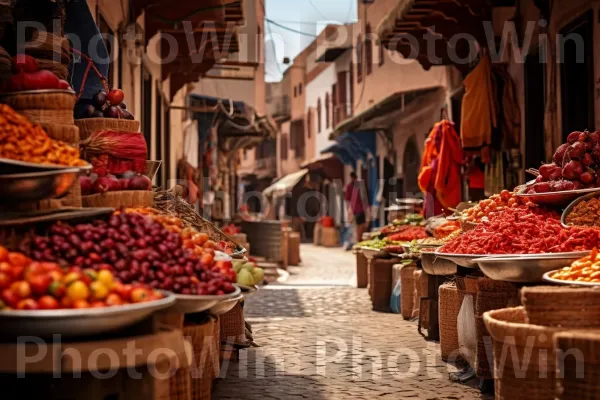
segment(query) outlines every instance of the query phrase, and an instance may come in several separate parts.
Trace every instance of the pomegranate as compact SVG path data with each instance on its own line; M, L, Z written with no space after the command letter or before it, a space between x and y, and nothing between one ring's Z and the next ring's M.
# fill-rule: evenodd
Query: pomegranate
M567 143L572 144L578 141L579 140L579 136L583 133L579 131L575 131L571 133L570 133L567 138Z
M570 146L568 143L564 143L558 147L553 156L553 160L555 164L563 166L562 165L565 153L569 147Z
M152 183L148 177L142 175L138 175L130 179L129 184L129 190L151 190L152 188Z
M590 133L586 130L580 134L578 138L578 141L583 142L587 141Z
M587 167L591 166L594 162L592 155L589 153L585 153L581 161L582 164Z
M93 183L91 178L87 176L81 176L80 179L81 194L83 195L87 195L92 194L92 189Z
M582 183L587 185L588 184L595 182L596 178L595 173L593 170L587 170L586 172L582 173L580 177L579 178L581 182Z
M600 142L600 132L596 131L591 133L590 132L589 139L595 144L596 144Z
M578 159L584 156L586 149L586 147L584 143L580 142L574 142L570 147L567 152L567 153L571 158L572 159Z
M540 176L541 176L545 179L549 179L551 174L555 169L557 165L553 163L549 164L544 164L540 166L539 170Z
M569 162L563 167L562 173L563 177L570 180L573 179L578 179L579 177L583 172L583 167L581 163L573 160Z
M112 179L108 177L99 177L93 184L92 191L97 194L102 193L108 192L110 189L112 185Z

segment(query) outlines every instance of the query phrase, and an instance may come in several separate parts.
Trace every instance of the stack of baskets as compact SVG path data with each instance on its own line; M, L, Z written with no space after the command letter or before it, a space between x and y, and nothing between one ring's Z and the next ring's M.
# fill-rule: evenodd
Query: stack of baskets
M458 344L457 317L460 309L459 296L458 290L455 282L447 282L439 287L439 319L441 356L442 360L447 361L457 357L459 345Z
M396 263L396 260L379 259L375 258L369 264L369 284L371 291L372 309L376 311L386 312L390 312L390 301L392 293L392 273L393 267Z
M8 105L27 118L33 123L40 124L52 139L59 140L76 147L79 145L79 128L74 124L73 111L76 101L75 93L68 91L53 91L51 92L26 92L7 95L3 96L1 101ZM64 207L82 207L80 186L78 180L64 199L43 201L38 204L38 209L50 209Z
M414 304L415 277L414 275L417 267L413 264L403 266L400 272L401 288L401 313L404 319L407 320L413 318Z
M508 308L486 312L484 316L485 324L493 340L495 388L496 399L507 399L526 398L531 400L554 399L590 399L597 398L599 377L600 338L600 290L584 288L528 287L521 290L521 300L524 307ZM582 373L581 367L585 367Z

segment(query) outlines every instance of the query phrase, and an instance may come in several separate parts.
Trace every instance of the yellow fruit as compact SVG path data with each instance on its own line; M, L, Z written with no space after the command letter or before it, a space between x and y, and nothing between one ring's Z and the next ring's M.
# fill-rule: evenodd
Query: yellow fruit
M90 295L90 291L83 281L76 281L68 286L66 294L68 298L74 301L79 300L83 300L87 299Z
M100 270L97 275L97 280L103 284L108 288L112 288L112 287L114 283L114 278L113 273L107 270Z
M109 292L109 291L106 285L99 281L94 281L90 286L92 297L96 300L101 300L107 297Z

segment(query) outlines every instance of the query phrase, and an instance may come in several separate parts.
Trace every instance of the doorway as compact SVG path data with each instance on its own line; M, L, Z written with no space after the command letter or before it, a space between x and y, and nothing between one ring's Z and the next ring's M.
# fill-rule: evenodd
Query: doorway
M524 68L525 74L525 126L526 130L525 141L525 168L538 168L541 162L546 161L545 146L540 144L545 142L544 129L544 125L546 101L546 85L545 52L545 48L537 48L527 55Z
M418 185L418 177L420 166L421 158L416 140L414 136L411 136L406 143L403 157L404 197L415 197L420 193L420 189Z
M562 39L559 43L561 54L561 78L562 134L564 143L570 132L588 129L593 131L595 123L594 100L593 42L593 12L590 11L573 21L561 30Z

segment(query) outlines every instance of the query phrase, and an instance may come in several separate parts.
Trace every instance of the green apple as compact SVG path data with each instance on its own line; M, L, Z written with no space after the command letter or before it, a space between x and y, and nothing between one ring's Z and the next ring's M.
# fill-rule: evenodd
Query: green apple
M255 285L255 281L253 276L250 272L245 269L241 269L239 273L237 273L237 282L238 284L247 286L251 286Z
M260 268L256 267L252 272L252 274L254 278L255 284L258 284L263 281L264 277L264 272L262 268Z

